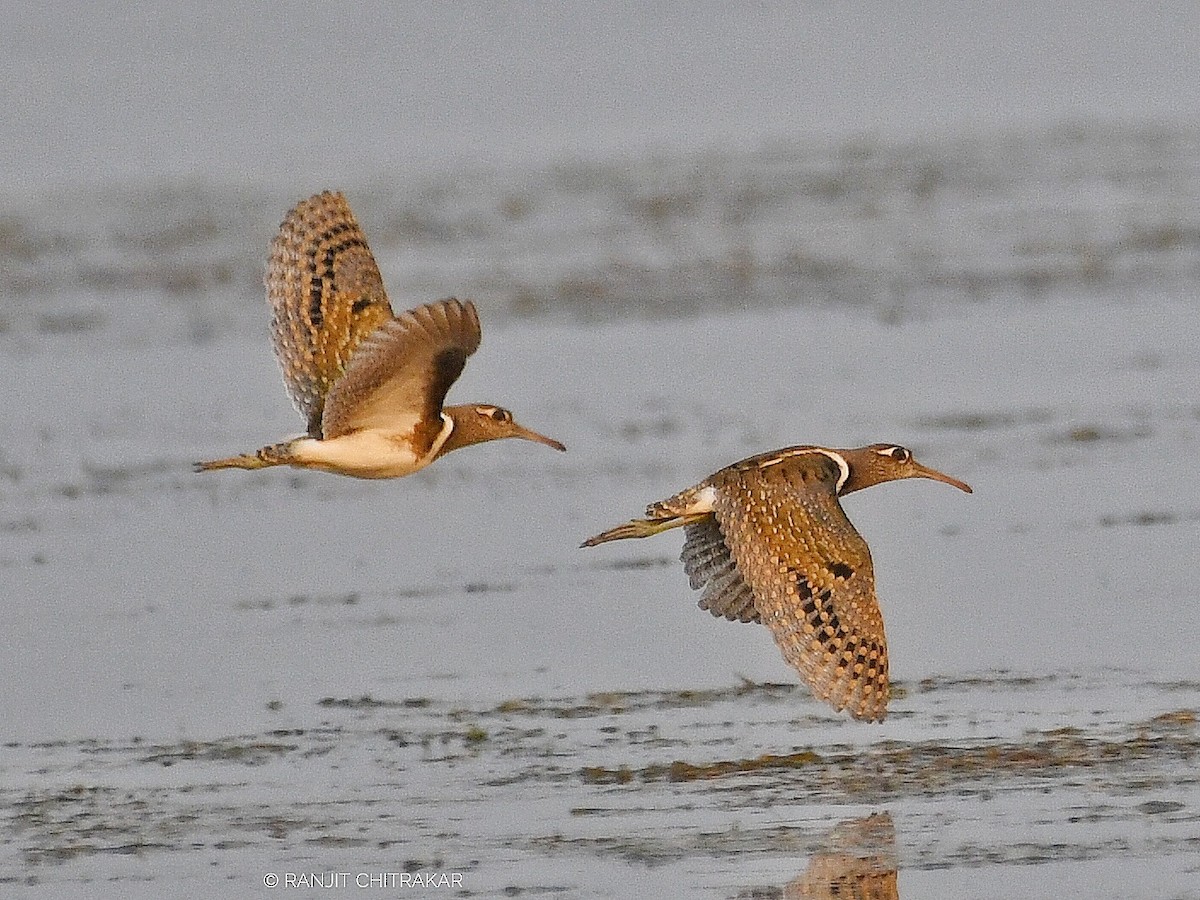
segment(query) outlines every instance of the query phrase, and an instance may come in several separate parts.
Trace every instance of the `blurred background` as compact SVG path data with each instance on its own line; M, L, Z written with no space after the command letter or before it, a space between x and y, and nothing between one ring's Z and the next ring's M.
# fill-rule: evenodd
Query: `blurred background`
M466 867L473 892L556 890L567 895L779 896L830 827L886 808L896 823L902 896L1135 895L1194 896L1199 613L1193 571L1200 528L1197 277L1200 273L1200 6L1192 2L1002 3L240 3L5 3L0 79L0 368L7 410L0 440L0 713L5 726L0 852L12 884L57 897L94 895L98 878L132 896L194 895L219 873L244 896L266 868ZM323 188L347 192L398 308L453 294L479 304L485 336L450 400L497 402L570 448L564 456L513 441L467 450L401 482L374 484L286 470L194 476L193 460L253 449L300 431L269 350L262 280L267 245L288 207ZM743 456L800 442L849 447L883 439L910 445L924 462L972 483L973 496L914 482L860 493L845 504L874 554L898 694L888 723L874 730L832 714L800 688L764 629L719 622L694 608L673 535L579 551L579 541ZM679 759L705 782L681 787L662 774ZM174 879L145 875L149 857Z
M882 4L564 3L444 4L165 4L142 9L119 3L83 3L51 10L13 3L5 15L11 49L0 62L3 321L11 328L131 327L149 303L158 326L211 331L258 320L263 247L287 207L326 186L350 191L394 292L413 299L450 291L472 294L499 312L554 312L599 318L667 310L682 316L726 306L836 302L894 307L976 297L1003 278L1029 290L1129 274L1175 276L1195 265L1195 39L1200 13L1191 3L983 4L930 3L898 12Z

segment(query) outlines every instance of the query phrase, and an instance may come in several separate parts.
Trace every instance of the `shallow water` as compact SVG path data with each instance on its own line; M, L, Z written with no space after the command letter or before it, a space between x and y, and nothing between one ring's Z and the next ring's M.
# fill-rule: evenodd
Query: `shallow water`
M1189 123L1120 123L983 128L948 138L807 138L625 158L464 167L398 182L380 173L345 184L399 305L452 293L477 299L486 337L451 397L510 405L522 422L566 442L566 456L514 441L471 449L403 481L376 484L287 471L193 475L191 461L274 442L298 429L268 349L260 282L264 248L283 211L309 188L208 175L11 192L0 226L0 361L11 423L0 449L0 679L0 886L35 896L180 896L357 890L406 895L805 897L842 895L924 897L1200 897L1199 609L1192 572L1200 530L1197 276L1200 272L1200 137ZM799 442L848 446L894 439L976 488L969 497L928 482L888 486L847 499L846 509L872 546L897 690L886 724L862 726L814 701L781 661L765 628L718 622L699 610L678 563L679 535L579 551L578 542L739 457ZM448 886L412 886L412 875L462 877Z
M1000 897L1015 884L1020 896L1191 896L1196 872L1197 684L1124 681L1115 693L1110 677L992 675L901 683L895 718L881 729L865 729L821 709L792 684L742 683L723 690L629 691L570 697L513 698L494 704L409 698L327 697L308 705L308 727L283 727L211 740L87 740L9 745L5 803L10 863L18 881L54 896L84 895L108 884L130 897L192 892L219 885L237 894L253 893L268 876L317 878L316 886L345 886L334 879L402 872L461 876L460 895L633 896L645 891L712 896L836 896L828 890L805 895L799 885L850 878L858 866L821 856L830 826L881 812L894 820L895 838L876 877L906 896ZM1167 699L1190 708L1132 720ZM1016 695L1039 713L1011 710Z
M1200 507L1187 464L1197 435L1195 317L1189 302L1146 292L1137 303L1101 298L992 303L895 324L865 313L784 308L635 323L498 322L454 393L509 403L524 421L567 442L566 456L514 442L469 450L402 482L375 484L284 471L193 476L190 460L275 438L296 426L259 334L159 347L98 334L55 337L12 351L35 376L23 400L29 440L7 456L4 574L10 646L4 657L3 868L33 895L183 895L215 886L251 894L268 874L460 873L462 894L796 896L833 826L883 812L894 820L900 896L1197 896L1197 605L1189 600ZM813 701L783 665L765 629L720 622L695 609L672 536L581 552L578 541L739 456L801 440L853 444L879 438L906 441L927 461L973 483L970 497L924 482L885 487L846 501L874 553L898 693L884 726L859 725ZM83 381L60 378L67 346L80 347ZM132 370L147 392L121 390Z

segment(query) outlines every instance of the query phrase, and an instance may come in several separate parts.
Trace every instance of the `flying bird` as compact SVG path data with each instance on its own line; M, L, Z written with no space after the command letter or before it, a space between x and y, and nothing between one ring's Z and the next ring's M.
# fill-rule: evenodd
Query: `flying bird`
M522 438L565 451L562 443L519 425L507 409L485 404L443 406L446 394L482 341L478 314L471 301L441 300L394 315L376 261L343 194L325 191L300 203L288 213L271 245L266 280L267 297L272 311L272 341L288 393L307 422L307 434L248 453L196 464L197 472L229 468L252 469L284 465L364 478L397 478L416 472L452 450L499 438Z
M896 444L878 443L851 450L800 445L762 454L732 464L670 498L648 506L644 519L636 519L585 540L584 547L626 538L641 538L683 526L685 538L681 559L692 588L703 591L698 606L731 621L762 623L770 629L785 661L798 671L817 697L863 721L883 721L890 696L887 648L869 548L842 510L839 497L880 483L909 478L930 478L971 493L968 484L918 463L909 450Z

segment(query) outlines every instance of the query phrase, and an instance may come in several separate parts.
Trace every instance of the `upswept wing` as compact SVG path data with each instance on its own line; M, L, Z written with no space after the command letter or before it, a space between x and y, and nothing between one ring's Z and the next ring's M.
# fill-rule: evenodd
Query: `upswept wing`
M780 452L778 461L761 467L749 492L736 466L718 473L710 480L716 489L714 511L729 552L742 578L754 593L754 606L761 620L771 630L786 661L798 671L817 697L829 701L836 710L847 709L856 719L883 720L890 694L885 632L875 593L873 570L868 546L844 514L836 494L840 467L826 454L802 450L792 453Z
M360 342L342 377L334 384L326 400L322 428L326 440L358 431L371 430L409 438L418 457L427 453L443 426L441 411L447 391L460 374L468 357L478 348L481 338L479 319L473 303L449 299L418 307L386 322Z
M361 341L393 316L376 261L343 194L325 191L300 203L288 213L271 245L266 280L267 296L272 309L272 332L274 347L290 397L306 419L309 435L321 439L323 409L330 387L341 377Z

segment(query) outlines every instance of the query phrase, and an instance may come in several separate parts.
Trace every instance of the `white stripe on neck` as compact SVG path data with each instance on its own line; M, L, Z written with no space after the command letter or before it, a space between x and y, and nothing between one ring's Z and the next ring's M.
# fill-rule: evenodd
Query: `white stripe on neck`
M818 452L824 454L836 463L841 471L835 486L835 493L840 494L850 475L850 469L848 463L844 457L840 454L826 449L814 448L814 452Z
M429 451L423 459L426 463L434 458L448 439L455 426L454 420L446 413L442 411L441 416L444 424L438 435L433 442Z
M782 454L762 464L760 468L765 468L779 463L792 456L818 453L824 455L830 459L838 466L840 473L835 485L835 493L840 494L850 475L850 469L846 460L841 454L823 448L809 447L808 448L798 449Z

